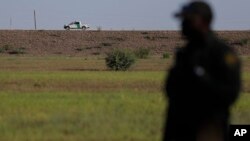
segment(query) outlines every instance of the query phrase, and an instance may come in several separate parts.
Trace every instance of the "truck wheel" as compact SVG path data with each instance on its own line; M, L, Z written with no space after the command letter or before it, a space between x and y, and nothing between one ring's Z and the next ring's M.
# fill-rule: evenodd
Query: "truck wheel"
M70 30L70 27L67 27L64 29L69 30Z
M84 26L83 25L82 30L86 30L86 27Z

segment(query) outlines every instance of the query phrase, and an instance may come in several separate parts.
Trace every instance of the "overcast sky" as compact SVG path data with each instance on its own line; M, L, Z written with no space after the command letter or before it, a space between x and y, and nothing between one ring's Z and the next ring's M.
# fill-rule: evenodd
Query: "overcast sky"
M64 24L77 20L86 22L95 30L97 26L101 26L103 29L124 30L177 30L179 23L171 15L180 8L182 5L190 0L1 0L0 9L0 29L10 29L10 19L12 19L12 29L30 29L34 28L33 17L33 11L35 8L37 15L37 24L39 29L62 29ZM250 0L206 0L210 2L214 9L216 14L216 19L214 23L214 28L221 30L250 30Z

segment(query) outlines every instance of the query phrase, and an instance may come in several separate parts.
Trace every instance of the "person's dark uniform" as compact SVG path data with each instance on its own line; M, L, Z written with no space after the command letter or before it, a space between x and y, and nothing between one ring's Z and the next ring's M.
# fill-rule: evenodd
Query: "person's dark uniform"
M230 107L235 101L238 96L240 88L240 62L235 52L227 45L222 42L210 31L204 38L198 38L195 40L190 40L185 47L177 50L175 63L169 73L166 83L166 91L169 103L167 120L164 135L164 141L197 141L200 136L208 136L211 134L221 136L221 140L226 140L227 128L230 114L229 111ZM212 130L213 133L208 133Z

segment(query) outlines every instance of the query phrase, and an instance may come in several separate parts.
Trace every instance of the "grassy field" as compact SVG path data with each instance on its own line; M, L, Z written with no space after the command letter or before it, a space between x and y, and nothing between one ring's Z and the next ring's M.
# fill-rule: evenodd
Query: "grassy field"
M140 60L134 65L130 71L124 72L112 72L107 70L103 59L96 58L92 59L87 58L53 57L13 57L1 56L0 75L0 140L3 141L159 141L161 138L161 133L164 123L164 117L166 105L166 99L162 91L164 79L167 75L165 71L171 65L172 59L167 60L155 58ZM243 57L244 75L243 73L244 86L241 98L233 108L233 112L232 123L243 124L250 124L250 65L250 57Z

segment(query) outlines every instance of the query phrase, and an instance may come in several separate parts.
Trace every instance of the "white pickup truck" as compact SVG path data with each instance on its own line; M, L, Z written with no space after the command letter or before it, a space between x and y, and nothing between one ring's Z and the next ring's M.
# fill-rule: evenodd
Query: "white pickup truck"
M76 22L73 22L67 25L64 25L64 29L68 30L73 29L80 29L85 30L89 28L90 28L87 24L83 24L79 21L74 21Z

